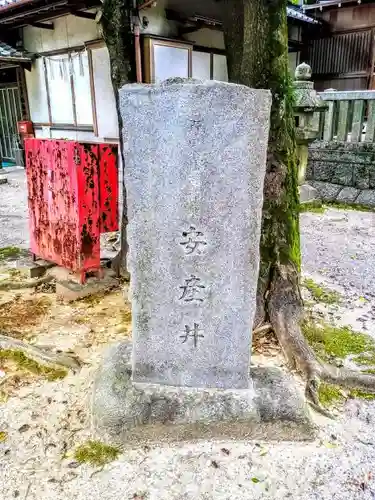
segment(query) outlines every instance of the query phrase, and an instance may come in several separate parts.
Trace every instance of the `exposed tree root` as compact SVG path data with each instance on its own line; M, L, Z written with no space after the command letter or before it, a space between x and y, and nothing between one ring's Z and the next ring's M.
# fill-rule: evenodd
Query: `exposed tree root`
M20 351L38 364L57 369L63 367L71 370L76 371L80 368L80 363L76 358L65 354L56 354L21 341L5 335L0 335L0 350L7 350Z
M30 288L34 288L43 284L51 282L55 278L51 275L47 275L43 277L36 280L20 281L20 282L9 280L0 281L0 290L17 290Z
M283 266L275 270L267 300L268 315L274 331L290 368L299 371L304 377L306 381L306 395L313 407L317 407L324 414L329 413L320 405L318 393L319 385L321 381L347 388L354 388L370 393L375 393L375 376L332 366L319 360L303 335L300 325L303 318L303 304L299 292L297 270Z
M270 323L266 323L261 326L258 327L253 330L253 336L263 334L263 335L271 331L272 330L272 326Z

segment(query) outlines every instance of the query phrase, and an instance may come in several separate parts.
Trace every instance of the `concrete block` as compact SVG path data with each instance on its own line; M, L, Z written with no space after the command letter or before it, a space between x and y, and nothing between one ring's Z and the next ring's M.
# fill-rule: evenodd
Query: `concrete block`
M117 286L119 282L113 275L113 271L109 270L102 278L90 278L83 284L78 283L66 280L58 281L56 283L56 293L58 298L66 302L70 302L103 292Z
M360 192L360 190L352 187L346 187L341 190L337 196L336 201L342 203L354 203L358 196Z
M328 182L310 181L309 184L316 188L318 190L320 198L324 201L335 201L337 197L337 196L343 187L344 186L333 184Z
M312 186L308 184L304 184L299 187L300 192L300 204L307 203L314 201L319 200L319 194L317 189Z
M34 262L33 263L32 267L29 268L29 274L30 278L39 278L43 276L46 272L47 270L52 268L56 266L56 264L40 259L39 259Z

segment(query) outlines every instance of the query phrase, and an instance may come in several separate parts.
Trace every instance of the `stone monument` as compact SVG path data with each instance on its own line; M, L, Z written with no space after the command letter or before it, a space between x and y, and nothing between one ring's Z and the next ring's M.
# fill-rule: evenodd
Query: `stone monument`
M112 440L126 442L160 439L176 440L200 437L265 435L267 424L279 416L283 422L278 431L272 430L274 437L281 436L286 428L295 428L302 423L302 438L311 433L303 401L278 370L250 369L251 335L256 302L263 193L271 102L271 92L221 82L172 79L160 85L127 85L120 92L120 105L124 127L123 135L129 224L128 233L133 331L132 361L130 366L128 345L112 347L99 372L94 391L94 422L97 430Z

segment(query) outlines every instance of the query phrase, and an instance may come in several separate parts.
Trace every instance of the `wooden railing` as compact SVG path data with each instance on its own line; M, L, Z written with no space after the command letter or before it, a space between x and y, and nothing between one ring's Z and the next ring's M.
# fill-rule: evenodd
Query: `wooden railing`
M329 90L318 94L322 99L328 103L328 109L322 114L321 121L321 139L328 141L361 142L374 142L375 124L375 91L333 91Z

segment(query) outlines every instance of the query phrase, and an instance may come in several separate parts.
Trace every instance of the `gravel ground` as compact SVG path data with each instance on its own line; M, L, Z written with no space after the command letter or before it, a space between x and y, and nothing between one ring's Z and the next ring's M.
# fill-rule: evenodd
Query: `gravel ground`
M27 192L25 172L23 168L7 168L0 171L0 178L5 176L8 180L8 184L0 184L0 248L8 246L15 246L25 248L29 248L29 241L27 217Z
M349 291L355 291L362 296L375 298L375 213L350 210L327 209L324 214L305 213L301 214L301 235L304 272L313 275L321 275L325 279L340 286Z
M127 450L114 462L101 469L77 464L72 455L72 449L89 438L89 397L93 375L101 353L100 349L78 376L71 375L59 382L38 382L21 390L17 396L0 405L0 431L7 431L7 439L0 443L0 499L45 500L225 500L272 499L313 500L375 500L375 412L375 402L349 400L335 422L314 414L320 426L319 437L312 443L205 442ZM349 324L364 331L375 332L375 214L328 209L325 214L303 213L301 222L303 255L303 274L338 290L342 295L342 305L316 306L316 313L340 323ZM20 200L25 199L20 180L11 180L9 187L0 186L1 195L0 218L2 232L0 246L26 244L26 236L17 232L25 226ZM3 231L4 219L13 222L10 230Z

